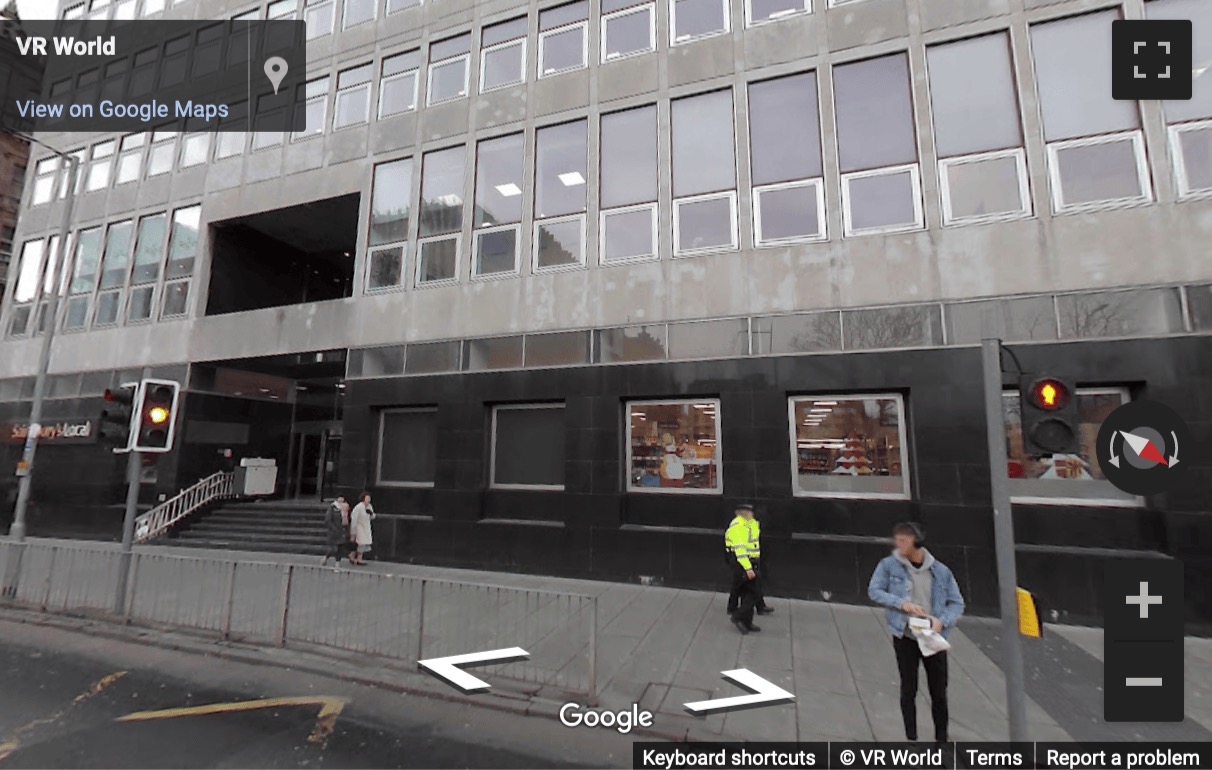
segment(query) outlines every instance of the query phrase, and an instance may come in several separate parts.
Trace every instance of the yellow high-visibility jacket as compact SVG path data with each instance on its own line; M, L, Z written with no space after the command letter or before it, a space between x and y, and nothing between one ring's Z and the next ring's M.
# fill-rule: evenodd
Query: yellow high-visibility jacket
M751 559L756 558L760 558L760 523L755 517L747 521L749 532L748 557Z
M753 568L749 559L751 530L747 521L738 515L732 521L725 532L724 541L726 550L733 554L742 568L748 570Z

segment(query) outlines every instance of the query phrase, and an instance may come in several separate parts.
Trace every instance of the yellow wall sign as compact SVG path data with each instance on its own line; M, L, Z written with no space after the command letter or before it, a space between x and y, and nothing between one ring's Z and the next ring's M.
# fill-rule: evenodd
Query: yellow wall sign
M1029 637L1038 638L1042 637L1043 627L1039 617L1038 605L1033 594L1021 588L1016 589L1018 612L1019 630L1021 634Z

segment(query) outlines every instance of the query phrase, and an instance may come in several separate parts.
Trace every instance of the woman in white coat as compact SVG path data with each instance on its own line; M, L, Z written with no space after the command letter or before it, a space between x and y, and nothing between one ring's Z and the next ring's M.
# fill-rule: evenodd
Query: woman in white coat
M371 550L373 542L372 528L371 523L375 516L371 501L371 495L365 492L360 495L358 504L354 508L350 516L350 527L351 539L355 547L350 556L351 564L366 565L364 554Z

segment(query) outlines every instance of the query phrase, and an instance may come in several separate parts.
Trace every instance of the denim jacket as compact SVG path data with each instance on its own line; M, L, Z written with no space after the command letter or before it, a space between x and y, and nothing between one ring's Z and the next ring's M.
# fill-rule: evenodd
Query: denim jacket
M890 554L879 562L869 583L868 594L871 600L886 608L886 626L893 636L902 636L909 617L900 609L903 603L909 599L911 590L910 579L907 568ZM943 626L942 634L945 638L963 613L965 604L952 571L936 559L930 568L932 575L932 591L930 615L940 620Z

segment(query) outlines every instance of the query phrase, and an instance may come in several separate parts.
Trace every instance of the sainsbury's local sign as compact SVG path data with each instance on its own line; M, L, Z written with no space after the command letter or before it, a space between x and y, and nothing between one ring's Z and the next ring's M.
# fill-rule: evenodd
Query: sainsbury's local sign
M38 441L59 444L76 444L95 443L97 439L97 420L90 418L64 420L42 424L38 433ZM7 443L23 443L30 436L29 423L0 423L0 441Z

